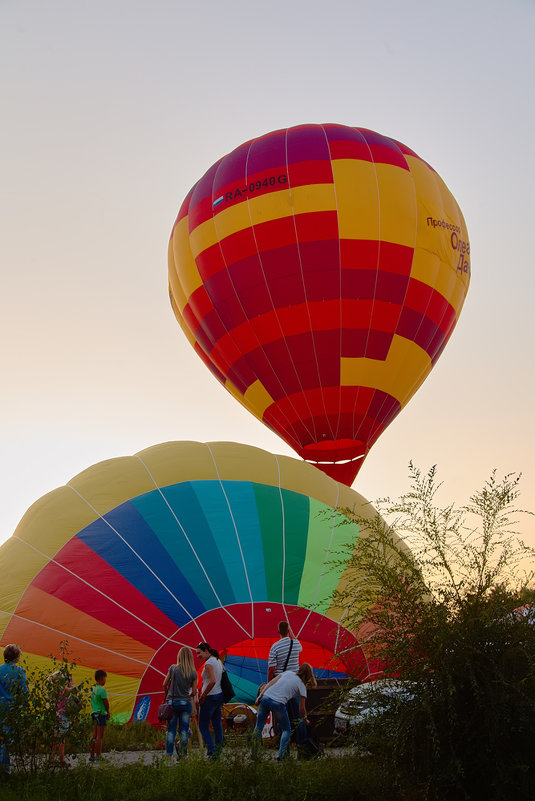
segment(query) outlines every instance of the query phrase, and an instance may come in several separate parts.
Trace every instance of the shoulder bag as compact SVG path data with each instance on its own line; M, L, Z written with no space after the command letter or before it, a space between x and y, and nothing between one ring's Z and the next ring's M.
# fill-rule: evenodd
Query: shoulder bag
M173 718L174 714L174 708L172 702L174 695L172 695L172 699L170 703L165 699L164 703L160 704L158 708L158 718L159 722L168 722ZM174 668L171 673L170 682L173 688L174 676Z
M282 673L286 672L293 646L294 639L290 639L290 645L283 668ZM267 684L267 682L258 686L257 695L257 699L262 696L263 693Z
M223 699L224 703L228 703L235 695L235 692L227 672L223 664L222 676L220 680L221 690L223 694Z

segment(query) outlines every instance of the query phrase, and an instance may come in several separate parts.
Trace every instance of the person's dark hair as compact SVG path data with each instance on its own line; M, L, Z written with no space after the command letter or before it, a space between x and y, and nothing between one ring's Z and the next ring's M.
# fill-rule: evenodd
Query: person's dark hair
M284 620L279 622L278 626L278 630L281 636L287 636L288 634L289 629L289 625L288 621Z
M21 648L16 644L8 644L5 648L3 653L5 662L16 662L19 658L21 654Z
M197 650L201 650L205 652L209 652L211 655L217 659L219 659L219 654L217 650L212 648L211 647L208 643L204 642L201 642L196 648Z
M105 677L107 677L107 672L101 669L97 669L99 670L96 670L94 675L95 679L97 682L101 679Z

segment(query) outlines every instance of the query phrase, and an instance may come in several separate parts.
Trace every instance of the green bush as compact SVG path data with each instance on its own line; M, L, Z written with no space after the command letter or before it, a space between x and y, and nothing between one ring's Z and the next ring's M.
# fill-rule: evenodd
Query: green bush
M535 761L531 750L535 737L535 626L528 616L511 614L515 608L534 597L530 568L534 554L516 537L510 515L518 494L518 477L507 476L499 482L494 474L464 507L436 507L436 472L433 467L425 476L411 466L412 490L397 502L383 501L377 505L383 516L396 518L390 527L378 516L356 549L347 586L336 602L344 608L352 601L348 627L356 629L365 622L375 632L369 643L370 655L382 659L388 674L413 682L414 698L392 701L383 714L372 716L355 730L357 742L397 788L420 792L429 799L510 799L530 801L535 797Z
M0 728L4 733L14 767L20 772L27 775L35 775L38 771L49 770L55 767L59 743L65 741L65 754L75 753L83 748L88 738L88 715L87 711L90 689L87 682L83 681L76 688L72 684L71 678L75 663L70 662L66 643L61 643L62 659L51 657L48 665L41 667L22 665L25 669L28 686L27 692L16 691L12 703L0 706ZM60 715L68 721L68 732L62 729Z

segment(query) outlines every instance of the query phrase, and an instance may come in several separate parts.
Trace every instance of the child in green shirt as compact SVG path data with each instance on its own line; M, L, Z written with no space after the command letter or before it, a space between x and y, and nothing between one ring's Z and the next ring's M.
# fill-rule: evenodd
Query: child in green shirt
M92 689L91 694L91 715L94 725L91 742L90 761L94 761L98 762L102 751L102 744L105 727L110 716L109 711L109 703L107 697L107 693L104 687L107 677L107 673L103 670L98 669L95 673L95 684Z

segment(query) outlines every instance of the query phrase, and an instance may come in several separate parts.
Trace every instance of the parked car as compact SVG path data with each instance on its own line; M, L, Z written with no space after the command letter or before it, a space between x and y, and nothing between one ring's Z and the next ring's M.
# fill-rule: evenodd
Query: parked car
M346 732L353 726L363 721L371 715L380 714L389 707L394 699L409 700L414 697L414 682L388 678L380 679L370 683L365 683L352 688L338 708L335 713L335 732Z

